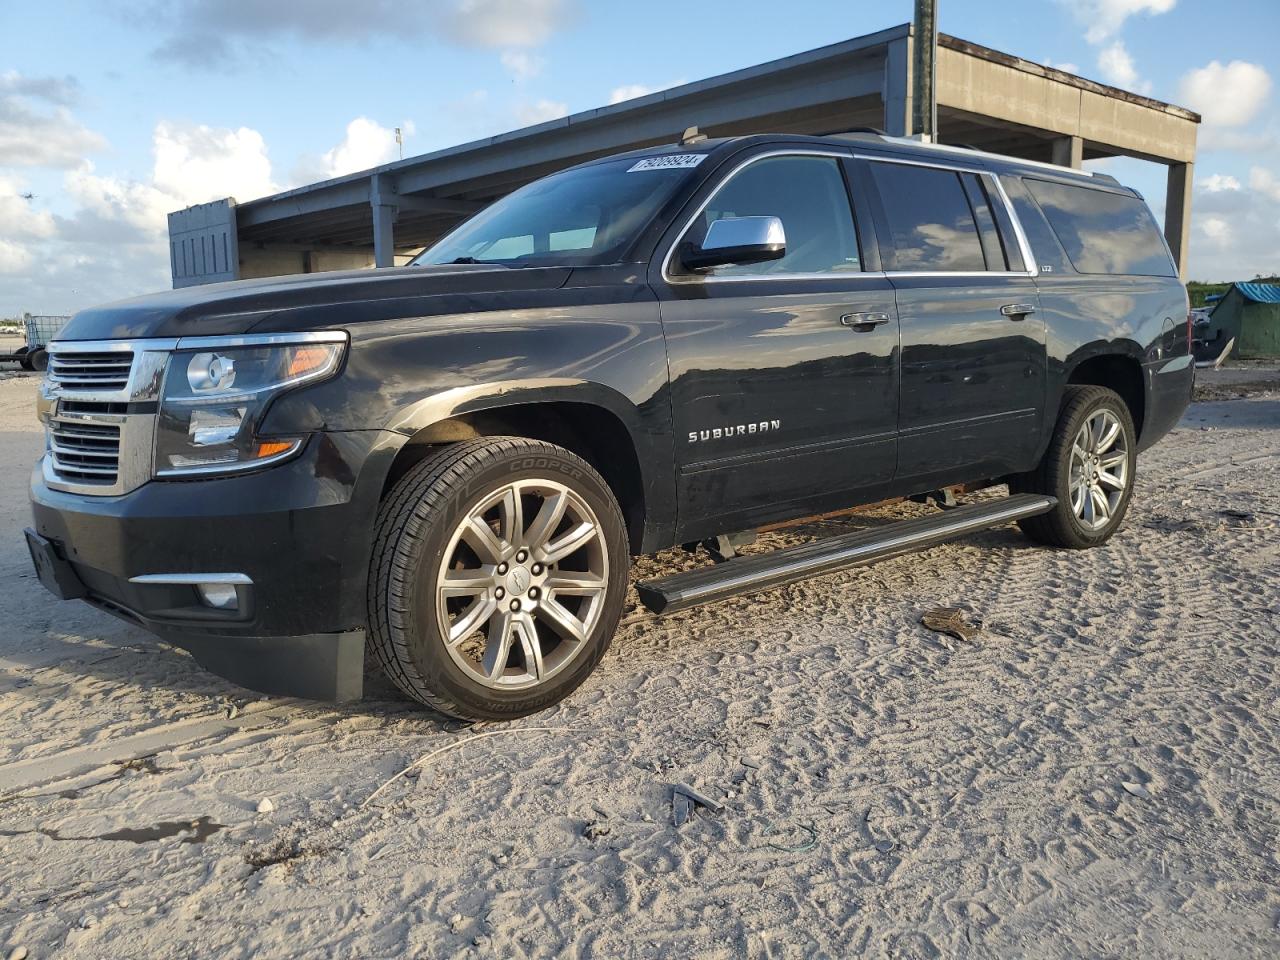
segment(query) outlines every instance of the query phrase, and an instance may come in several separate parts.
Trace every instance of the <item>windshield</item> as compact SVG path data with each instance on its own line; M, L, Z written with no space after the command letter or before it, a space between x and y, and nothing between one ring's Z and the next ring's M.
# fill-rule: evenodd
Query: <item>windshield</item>
M663 205L705 157L703 153L610 161L554 174L521 188L476 215L411 261L414 265L493 262L508 265L580 265L618 262Z

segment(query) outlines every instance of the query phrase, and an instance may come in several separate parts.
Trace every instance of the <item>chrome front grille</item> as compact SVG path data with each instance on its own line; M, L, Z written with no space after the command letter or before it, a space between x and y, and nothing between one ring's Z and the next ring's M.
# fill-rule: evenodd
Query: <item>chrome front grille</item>
M108 496L128 493L151 479L157 406L167 360L177 341L168 338L125 341L55 341L49 345L50 364L37 407L46 428L46 453L42 467L46 484L53 489L88 495Z
M125 351L99 352L64 352L60 351L51 355L48 372L49 378L67 391L122 391L128 386L133 361L133 353Z
M119 474L121 435L121 426L92 420L90 415L81 414L72 419L62 416L50 420L48 424L48 446L54 472L59 476L77 483L112 487L117 483Z

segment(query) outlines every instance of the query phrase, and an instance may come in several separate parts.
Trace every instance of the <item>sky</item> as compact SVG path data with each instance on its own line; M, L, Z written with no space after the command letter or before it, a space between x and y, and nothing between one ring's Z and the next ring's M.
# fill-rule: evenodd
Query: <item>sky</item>
M166 213L227 195L242 201L397 159L396 126L407 157L847 39L910 20L912 0L785 0L644 0L358 0L0 0L0 316L62 312L170 286ZM1195 174L1190 276L1202 280L1244 279L1280 272L1280 60L1280 0L939 0L940 28L946 33L1191 108L1203 115ZM1116 159L1100 167L1141 190L1161 218L1166 190L1163 166Z

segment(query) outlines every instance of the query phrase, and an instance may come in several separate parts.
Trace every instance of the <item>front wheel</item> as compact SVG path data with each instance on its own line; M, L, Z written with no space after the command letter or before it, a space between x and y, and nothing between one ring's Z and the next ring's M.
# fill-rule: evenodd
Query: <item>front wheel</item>
M1053 495L1059 500L1053 511L1018 522L1020 526L1033 541L1076 550L1100 545L1108 540L1121 525L1131 499L1136 471L1136 432L1131 415L1123 399L1113 391L1099 386L1068 386L1052 439L1040 465L1032 472L1012 479L1013 491Z
M561 447L522 438L481 438L453 445L419 463L400 480L380 509L369 581L369 633L371 646L382 668L405 693L441 713L468 719L511 719L539 711L563 699L585 680L606 651L619 619L627 586L629 557L623 517L611 490L588 463Z

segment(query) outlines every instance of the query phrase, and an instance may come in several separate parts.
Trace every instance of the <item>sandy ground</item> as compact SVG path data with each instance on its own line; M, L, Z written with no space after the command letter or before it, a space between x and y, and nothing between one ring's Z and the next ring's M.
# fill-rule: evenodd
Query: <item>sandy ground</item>
M35 957L855 957L1278 956L1280 948L1280 391L1193 407L1181 428L1144 457L1128 525L1107 548L1078 554L1034 548L1011 527L904 558L657 620L632 608L602 668L567 704L510 726L467 728L419 712L375 681L373 698L347 708L259 698L201 671L187 656L82 604L53 602L31 574L22 541L28 468L42 445L31 415L35 378L0 375L0 933L0 955L22 945ZM963 607L982 632L965 642L925 630L920 615L941 604ZM700 810L680 829L671 825L672 786L683 781L726 803L722 813ZM379 785L420 756L449 746L416 776L399 779L362 807ZM692 562L673 553L642 564L642 573Z

